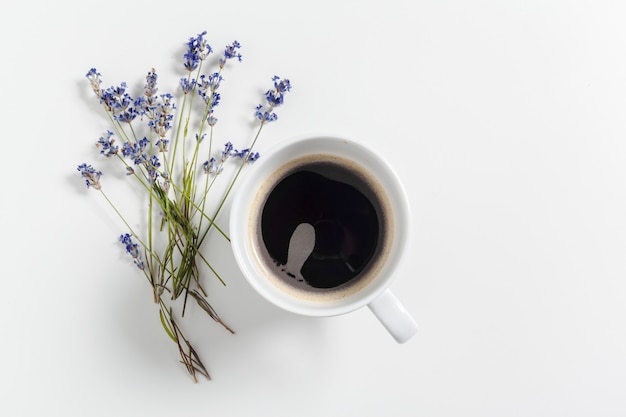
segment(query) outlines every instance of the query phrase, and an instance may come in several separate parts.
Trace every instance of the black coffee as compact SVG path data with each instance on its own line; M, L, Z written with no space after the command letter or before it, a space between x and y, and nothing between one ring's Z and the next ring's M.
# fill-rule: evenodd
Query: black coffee
M260 227L262 243L284 280L302 281L312 288L327 289L339 287L357 278L368 266L381 250L381 236L383 232L382 206L370 183L349 161L321 158L317 161L313 158L293 167L280 178L268 194L262 207ZM298 225L309 224L314 231L314 246L298 272L289 268L290 242Z

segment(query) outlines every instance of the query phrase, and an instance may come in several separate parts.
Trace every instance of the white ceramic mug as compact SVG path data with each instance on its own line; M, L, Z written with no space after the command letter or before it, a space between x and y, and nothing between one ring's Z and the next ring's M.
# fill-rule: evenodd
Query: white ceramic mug
M230 218L230 236L235 259L243 274L252 287L270 302L288 311L309 316L332 316L347 313L367 305L393 337L401 344L409 340L417 331L417 324L389 288L406 247L410 231L410 212L405 192L393 169L373 151L359 143L343 138L321 135L290 140L264 153L259 161L254 163L238 184L232 203ZM339 282L332 281L336 275Z

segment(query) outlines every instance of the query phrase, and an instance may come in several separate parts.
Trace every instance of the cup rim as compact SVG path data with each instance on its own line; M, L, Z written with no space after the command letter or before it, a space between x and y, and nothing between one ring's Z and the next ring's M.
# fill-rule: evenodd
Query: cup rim
M261 158L251 166L237 184L230 211L229 228L232 250L237 264L245 279L260 295L273 304L283 309L294 313L311 316L335 316L353 311L370 303L387 289L396 277L396 270L407 249L411 224L410 208L406 191L393 167L371 147L343 136L324 134L310 134L293 137L281 142L264 152ZM380 274L367 288L343 299L326 302L316 302L300 299L285 293L267 279L263 279L263 273L253 254L252 245L248 230L250 210L258 184L295 157L321 153L319 149L326 149L326 153L339 150L346 156L353 150L359 153L359 162L365 160L383 171L374 174L384 184L394 211L393 215L392 248ZM292 156L281 161L285 155Z

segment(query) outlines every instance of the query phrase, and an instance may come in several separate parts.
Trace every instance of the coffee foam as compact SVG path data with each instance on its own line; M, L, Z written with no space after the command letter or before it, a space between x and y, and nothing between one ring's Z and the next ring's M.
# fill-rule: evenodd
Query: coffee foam
M255 261L267 279L282 292L290 296L304 301L316 303L325 302L336 302L348 298L374 283L384 268L390 253L393 239L394 223L392 207L386 192L374 176L363 166L349 159L335 155L327 154L312 154L300 157L288 162L269 175L260 187L255 196L251 205L249 222ZM287 276L282 265L276 263L272 258L265 247L261 231L261 214L268 196L278 183L291 174L313 164L319 164L320 162L338 166L351 171L354 176L359 178L360 184L359 188L374 205L379 221L379 239L376 251L364 270L353 279L346 283L334 288L316 288Z

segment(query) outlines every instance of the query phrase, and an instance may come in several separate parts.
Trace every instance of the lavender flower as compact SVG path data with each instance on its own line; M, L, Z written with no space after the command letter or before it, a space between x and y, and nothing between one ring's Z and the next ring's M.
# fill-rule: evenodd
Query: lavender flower
M119 241L125 246L126 251L133 259L134 264L140 269L143 270L145 266L140 253L139 246L137 243L134 243L130 234L126 233L127 234L123 234L119 237Z
M218 171L216 167L216 159L212 157L209 161L205 161L202 166L203 166L203 170L205 174L218 174L220 173L222 169L218 172ZM221 163L220 166L221 168Z
M207 76L201 75L197 83L198 87L198 93L203 99L207 105L216 106L220 98L216 91L219 87L223 78L219 73L214 73Z
M153 97L155 97L158 91L157 85L157 81L158 77L154 68L152 68L148 73L146 77L146 83L144 89L144 94L148 100Z
M270 109L264 111L264 106L260 103L255 109L255 116L263 123L276 121L278 117L274 112L274 108L280 106L284 103L284 95L291 90L291 85L289 79L281 79L278 75L271 78L274 84L274 89L270 89L265 93L265 97Z
M236 151L235 154L236 157L241 159L245 162L252 163L256 161L260 158L260 154L258 152L254 153L255 152L250 152L250 149L245 149L241 151Z
M158 168L161 166L159 158L155 154L146 161L146 167L150 184L155 184L159 176Z
M144 163L148 161L149 157L146 152L146 149L150 142L145 137L140 140L136 142L125 142L122 147L121 151L123 156L132 160L136 166L137 165Z
M186 45L187 47L187 51L184 55L184 67L190 72L197 69L201 61L205 60L212 51L212 48L208 44L204 38L207 32L205 31L194 37L190 38Z
M165 138L169 130L172 128L173 112L176 108L175 103L172 102L173 97L170 93L160 95L160 99L155 108L154 111L153 119L148 122L148 126L161 138Z
M232 157L240 159L246 163L252 163L260 158L260 154L257 152L251 152L249 148L244 149L240 151L235 149L233 144L231 142L227 142L224 146L224 148L221 152L221 156L219 162L213 157L209 160L203 163L203 171L207 174L212 174L217 175L223 172L225 162Z
M224 148L221 152L220 160L218 165L216 158L211 157L209 161L205 161L203 164L203 169L206 174L218 175L222 173L224 169L224 165L227 160L236 152L232 143L228 141L224 146Z
M201 75L197 83L198 91L199 96L203 99L207 107L206 118L207 123L211 126L214 126L217 122L217 118L215 118L214 113L215 107L219 104L221 97L217 90L222 82L223 78L220 74L216 72L207 76Z
M181 81L181 88L184 94L188 93L194 89L196 85L196 80L194 79L190 79L187 77L182 77L180 83Z
M97 146L101 148L100 153L108 157L118 154L119 146L114 145L115 139L111 137L113 137L114 133L108 129L105 136L101 136L97 142Z
M99 180L103 172L97 170L90 165L83 163L76 168L81 173L82 179L83 177L88 188L91 187L100 191L101 187Z
M219 64L220 68L223 68L227 61L230 59L236 58L240 63L242 60L242 55L238 51L241 46L239 42L235 40L232 44L226 46L225 49L223 58L220 58Z
M162 138L155 143L155 145L159 148L159 152L166 153L164 152L168 152L168 150L169 140Z
M137 106L141 107L141 101L135 101L126 91L127 85L124 81L118 86L113 86L101 91L100 100L105 106L105 107L112 115L115 121L116 120L123 123L131 123L140 113L136 108L131 106Z
M128 107L115 116L115 119L122 123L130 123L141 113L134 107Z
M144 86L144 95L135 100L134 105L135 109L137 109L137 114L143 117L145 115L150 119L154 119L154 110L156 109L158 96L157 94L158 90L157 85L158 75L153 67L147 74L145 78L146 82Z
M217 91L223 78L220 73L228 60L236 58L241 63L242 57L238 50L241 46L239 42L235 40L232 44L226 46L223 57L219 59L219 72L215 72L207 76L202 74L195 85L198 87L198 93L202 98L207 106L206 121L209 126L214 126L218 120L214 115L215 108L219 103L221 96ZM185 92L191 90L190 82L183 79L181 83Z
M221 154L221 162L225 162L229 157L233 155L234 150L234 146L231 142L227 142L224 146L224 149Z
M282 105L284 101L284 94L289 91L290 91L291 87L290 81L287 79L281 79L277 76L275 76L271 79L274 81L274 90L268 90L265 95L268 102L272 107L276 107Z
M100 97L101 96L101 92L100 85L102 81L101 80L101 75L95 68L91 68L86 75L86 76L90 82L92 89L96 95L96 96Z
M277 116L275 112L274 114L270 108L270 111L263 111L263 106L264 105L260 104L255 108L255 116L263 123L276 121L278 117Z

